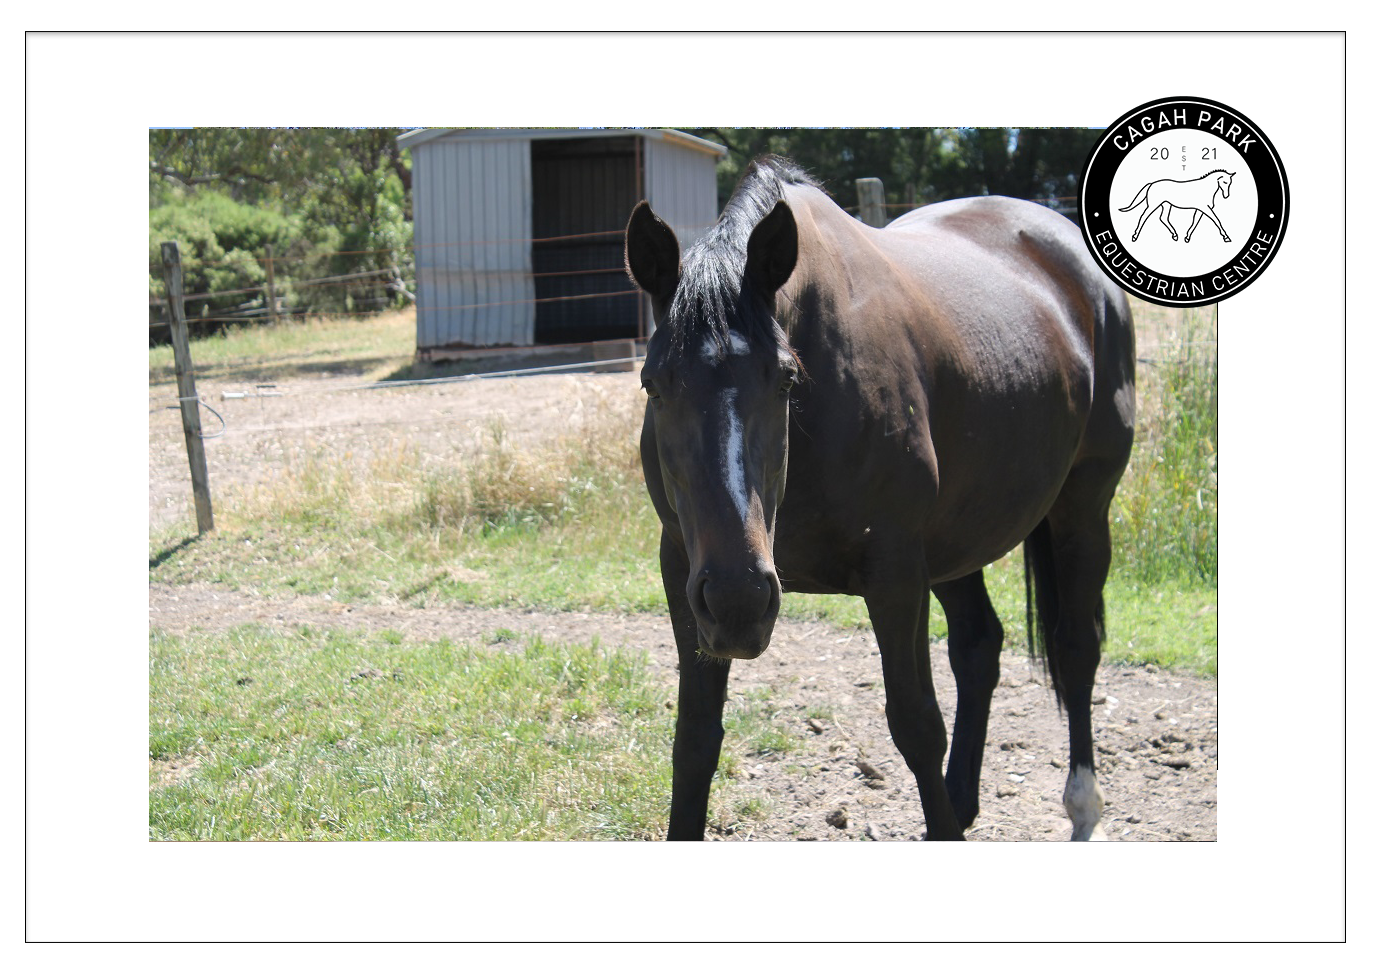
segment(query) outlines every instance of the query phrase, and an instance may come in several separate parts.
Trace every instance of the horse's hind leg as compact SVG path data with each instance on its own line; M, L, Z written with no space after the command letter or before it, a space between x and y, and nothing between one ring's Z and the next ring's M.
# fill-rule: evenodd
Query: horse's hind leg
M1158 209L1159 219L1170 233L1173 241L1178 240L1178 235L1169 218L1169 215L1171 206L1167 205L1163 205Z
M1107 509L1123 465L1087 464L1075 466L1053 508L1028 541L1027 552L1036 590L1038 618L1045 641L1048 668L1058 697L1069 719L1070 765L1063 801L1073 824L1072 840L1106 839L1102 823L1103 795L1096 777L1092 731L1091 697L1104 634L1103 590L1111 559Z
M1140 236L1143 227L1145 223L1154 211L1160 210L1161 205L1153 206L1148 200L1148 206L1140 217L1137 225L1131 237L1131 242L1136 242Z
M992 694L999 680L999 659L1003 638L1003 627L995 614L980 571L958 580L936 585L932 590L943 608L947 619L949 660L957 683L957 707L945 784L960 827L964 830L972 824L979 811L978 789Z

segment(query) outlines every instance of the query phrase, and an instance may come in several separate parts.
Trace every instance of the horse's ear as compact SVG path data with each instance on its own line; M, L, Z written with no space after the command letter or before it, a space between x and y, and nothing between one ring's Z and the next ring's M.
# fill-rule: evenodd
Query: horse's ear
M625 260L628 273L634 282L657 301L664 302L672 297L678 283L680 272L680 251L676 235L668 225L654 214L646 201L640 201L633 211L626 230Z
M745 273L759 291L769 298L787 281L795 267L798 253L798 233L795 219L789 206L783 201L778 201L774 207L755 227L748 240Z

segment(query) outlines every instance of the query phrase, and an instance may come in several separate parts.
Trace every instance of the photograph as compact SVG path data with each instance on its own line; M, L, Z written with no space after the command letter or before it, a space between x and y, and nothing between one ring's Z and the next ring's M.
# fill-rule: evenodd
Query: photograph
M26 940L108 941L1346 941L1345 303L1348 32L27 33L26 601ZM76 393L41 411L37 372L53 350L37 310L59 292L77 295ZM70 78L74 63L132 65L89 101ZM190 911L250 890L264 915L235 922ZM1170 44L1184 69L1102 75L1110 62L1150 64ZM71 190L98 141L109 147L103 186ZM158 922L121 913L182 877ZM1050 889L1103 906L1071 919L1040 899ZM147 345L131 339L137 269L147 290ZM1028 897L995 915L991 884L1021 879ZM80 742L107 747L76 772L53 753ZM208 88L190 67L264 65ZM1201 914L1157 912L1213 881ZM846 883L861 887L862 929L839 904ZM345 916L339 903L356 889L373 910ZM407 907L428 920L410 933L392 913ZM1308 830L1282 820L1308 799ZM696 920L735 912L715 936ZM79 512L93 490L110 515Z

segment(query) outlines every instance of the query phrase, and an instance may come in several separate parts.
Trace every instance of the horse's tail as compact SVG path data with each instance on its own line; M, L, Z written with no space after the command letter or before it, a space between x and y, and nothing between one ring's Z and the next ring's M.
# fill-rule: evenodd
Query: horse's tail
M1128 211L1145 201L1148 192L1151 185L1151 181L1143 186L1131 203L1126 207L1119 209L1122 213Z
M1056 695L1058 708L1064 704L1064 690L1059 671L1059 660L1051 660L1050 649L1056 642L1055 632L1059 611L1056 581L1056 565L1049 522L1044 518L1024 541L1024 567L1025 573L1027 630L1029 653L1034 660L1039 655Z

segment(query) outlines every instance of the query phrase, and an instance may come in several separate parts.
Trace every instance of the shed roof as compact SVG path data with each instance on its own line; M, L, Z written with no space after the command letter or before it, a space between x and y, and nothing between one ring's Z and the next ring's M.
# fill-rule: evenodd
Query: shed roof
M468 140L562 139L639 136L652 140L661 140L718 157L728 155L728 149L722 145L673 129L621 128L588 128L566 129L544 128L507 129L497 128L423 128L406 132L396 138L400 147L409 149L441 137L450 137Z

